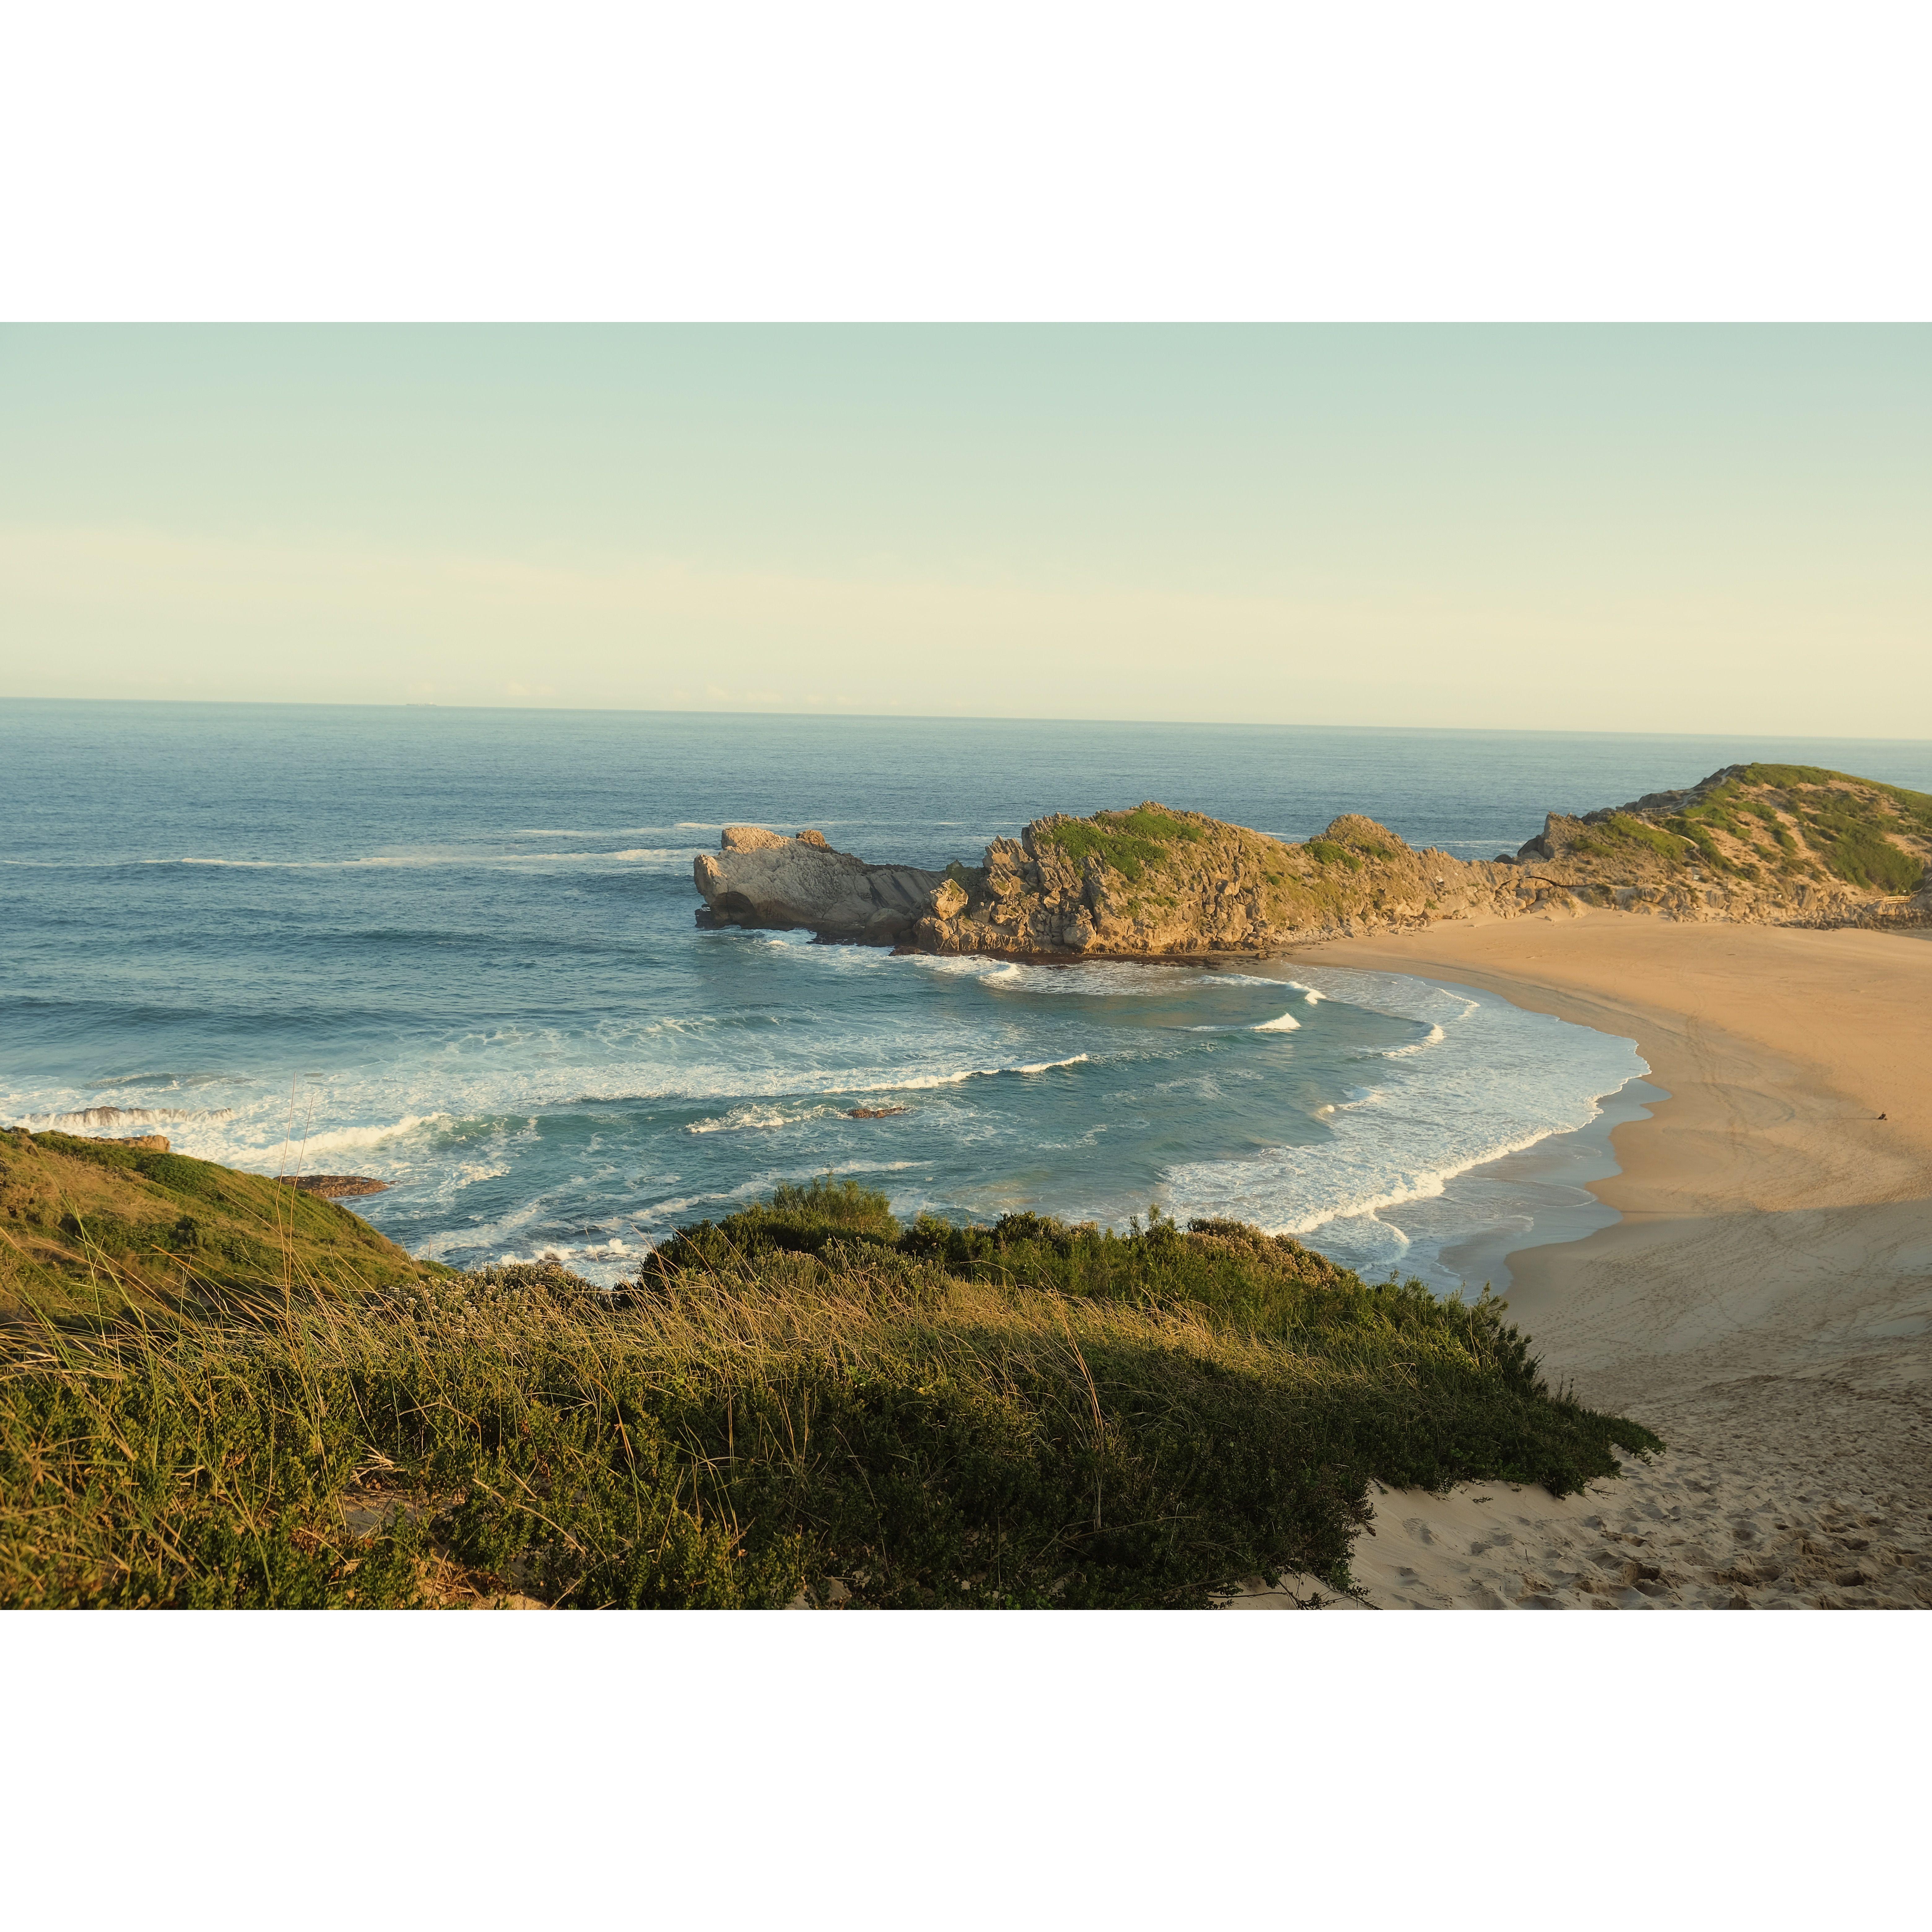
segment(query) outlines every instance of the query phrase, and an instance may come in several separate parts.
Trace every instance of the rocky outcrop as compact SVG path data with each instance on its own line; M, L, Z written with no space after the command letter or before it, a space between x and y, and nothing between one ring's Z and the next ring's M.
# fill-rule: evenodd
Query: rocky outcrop
M810 928L821 939L897 945L939 952L1054 958L1099 954L1155 957L1214 952L1259 954L1289 942L1421 922L1448 910L1536 902L1544 890L1504 867L1467 864L1440 851L1414 852L1388 829L1352 814L1335 820L1320 838L1298 844L1150 802L1132 812L1081 820L1058 814L1029 824L1019 838L994 840L979 868L952 865L943 872L868 864L831 848L814 831L789 838L757 826L726 827L718 854L699 856L693 874L706 904L696 916L700 926Z
M1932 922L1932 796L1818 768L1759 764L1726 766L1694 786L1574 816L1549 814L1542 832L1521 848L1516 862L1588 903L1682 919L1824 926L1912 926Z
M1292 944L1414 924L1508 898L1513 908L1524 884L1510 868L1466 863L1436 849L1416 852L1389 830L1357 814L1337 818L1316 839L1295 844L1150 801L1134 811L1082 820L1055 815L1031 823L1018 838L994 841L980 868L955 868L946 893L916 928L913 943L922 951L1037 957L1098 956L1166 958L1214 952L1259 956Z
M725 826L717 855L700 854L694 862L694 882L706 904L697 916L700 926L811 929L821 939L890 945L901 944L933 907L934 893L947 883L945 874L906 866L873 865L830 847L819 832L808 830L790 838L754 825Z
M284 1178L284 1184L304 1192L328 1199L356 1197L388 1190L389 1184L368 1176L316 1174Z
M982 866L936 871L866 864L808 831L790 839L758 827L727 827L718 854L696 860L700 925L810 928L821 938L898 945L932 952L1048 958L1264 955L1294 944L1424 925L1441 918L1612 907L1682 920L1729 920L1810 925L1932 923L1932 797L1809 767L1730 766L1694 787L1574 818L1551 813L1538 836L1491 862L1466 862L1435 848L1418 850L1372 819L1347 814L1306 842L1288 842L1155 802L1082 819L1055 814L987 846Z

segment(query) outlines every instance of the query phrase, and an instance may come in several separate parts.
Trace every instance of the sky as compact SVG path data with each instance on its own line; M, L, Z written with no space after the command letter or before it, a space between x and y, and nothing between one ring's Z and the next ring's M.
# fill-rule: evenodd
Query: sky
M16 326L0 330L0 695L1932 736L1932 329L1914 326Z

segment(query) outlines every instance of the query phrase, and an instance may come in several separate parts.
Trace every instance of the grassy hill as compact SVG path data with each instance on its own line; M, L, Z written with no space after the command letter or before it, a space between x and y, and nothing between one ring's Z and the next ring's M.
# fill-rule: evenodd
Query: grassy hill
M982 1229L895 1221L883 1196L823 1183L681 1234L616 1294L540 1265L457 1276L412 1262L340 1210L200 1162L142 1172L112 1148L0 1136L10 1262L0 1337L0 1604L307 1606L434 1604L516 1597L558 1606L774 1606L796 1600L890 1606L1199 1606L1255 1575L1342 1590L1370 1480L1437 1486L1469 1476L1576 1489L1656 1438L1550 1390L1500 1304L1438 1302L1415 1283L1371 1286L1297 1245L1232 1223L1154 1224L1124 1237L1023 1215ZM184 1216L218 1248L217 1281L162 1237ZM96 1233L111 1212L129 1232L117 1246Z
M19 1318L28 1306L50 1319L121 1315L138 1307L206 1310L266 1295L350 1295L388 1289L448 1272L413 1259L347 1210L263 1178L150 1147L55 1132L0 1132L0 1323Z
M1487 862L1410 847L1390 830L1356 814L1336 818L1317 837L1293 842L1150 801L1132 809L1035 820L1020 838L992 841L982 867L951 866L949 884L915 929L914 944L938 952L1054 957L1112 956L1162 958L1226 952L1259 956L1335 936L1418 926L1456 915L1506 916L1588 902L1691 920L1725 919L1810 925L1922 923L1932 914L1932 796L1820 769L1760 764L1726 769L1694 787L1574 817L1552 813L1539 837Z
M1720 883L1790 897L1800 888L1850 887L1856 894L1906 897L1924 888L1932 859L1932 796L1821 768L1766 763L1729 767L1682 793L1660 794L1579 819L1555 818L1526 857L1568 862L1579 880L1610 885L1696 871Z

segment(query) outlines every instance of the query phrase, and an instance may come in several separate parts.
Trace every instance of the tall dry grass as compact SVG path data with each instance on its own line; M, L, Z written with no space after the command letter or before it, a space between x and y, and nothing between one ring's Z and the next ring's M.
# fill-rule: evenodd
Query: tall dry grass
M1642 1450L1655 1438L1549 1391L1493 1306L1456 1309L1410 1288L1377 1288L1250 1229L1108 1235L1024 1216L993 1231L899 1230L874 1196L795 1190L790 1198L674 1244L644 1277L614 1297L550 1266L345 1283L338 1266L307 1273L299 1252L254 1292L141 1279L137 1253L115 1260L123 1304L112 1319L18 1305L0 1348L0 1601L11 1604L400 1605L514 1597L561 1606L754 1606L832 1599L889 1606L1200 1605L1256 1575L1346 1589L1348 1544L1365 1519L1366 1484L1507 1474L1562 1488L1614 1470L1613 1442Z

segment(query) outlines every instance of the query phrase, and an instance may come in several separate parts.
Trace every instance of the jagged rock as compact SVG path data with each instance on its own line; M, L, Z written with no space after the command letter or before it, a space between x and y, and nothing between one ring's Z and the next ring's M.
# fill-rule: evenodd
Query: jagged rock
M304 1192L330 1199L358 1196L388 1190L390 1184L367 1176L314 1174L294 1177L284 1177L284 1184Z
M759 826L734 826L724 828L718 855L700 854L694 862L694 880L706 904L697 916L699 925L709 927L732 926L762 929L811 928L820 939L896 945L910 935L916 923L933 912L935 893L950 882L944 873L906 866L872 865L834 848L814 830L790 838Z
M1555 812L1515 856L1468 862L1433 848L1418 852L1372 819L1344 814L1307 842L1292 843L1156 802L1083 819L1054 814L988 845L982 867L949 866L944 873L865 863L808 831L790 840L759 827L727 827L718 855L696 861L701 924L811 927L822 938L900 944L932 952L1051 958L1261 954L1322 939L1418 926L1460 914L1570 916L1592 904L1684 920L1736 920L1822 926L1932 923L1932 797L1807 767L1730 766L1694 787L1575 818Z

